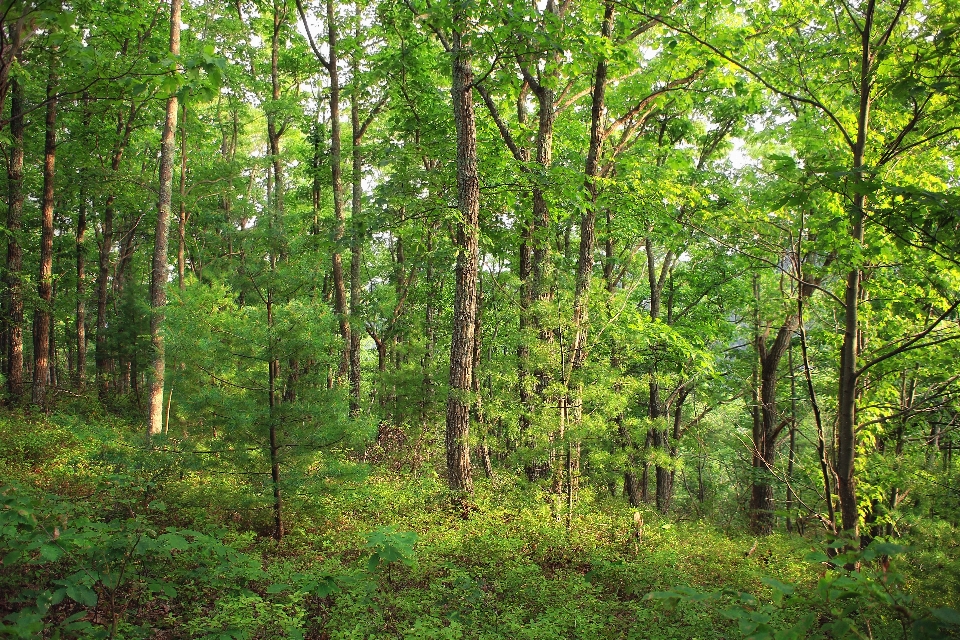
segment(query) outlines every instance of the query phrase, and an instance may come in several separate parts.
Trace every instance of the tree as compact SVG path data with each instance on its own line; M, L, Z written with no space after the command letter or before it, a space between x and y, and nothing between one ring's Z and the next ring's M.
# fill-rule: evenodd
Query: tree
M38 284L39 305L35 311L33 324L34 362L32 396L33 403L41 406L45 405L45 398L50 380L50 354L49 345L51 340L53 292L53 256L56 137L57 104L56 91L57 76L55 55L51 53L46 91L46 104L43 185L43 192L41 206L41 220L40 265Z
M452 10L453 29L451 35L452 78L451 93L456 134L457 196L458 221L456 239L457 248L456 277L450 357L450 369L445 438L448 487L458 493L471 493L473 489L470 456L469 432L475 324L477 312L477 283L479 260L479 223L480 195L477 162L477 144L476 121L472 96L474 79L470 49L470 36L466 11L461 5L453 5Z
M173 93L167 98L166 115L161 142L159 177L159 196L157 206L157 216L151 277L150 298L151 313L150 322L152 372L150 378L147 439L162 432L165 362L163 327L163 308L166 304L169 226L172 202L172 190L175 134L177 121L178 101L177 94ZM171 0L170 27L170 54L177 57L180 52L180 41L182 0Z

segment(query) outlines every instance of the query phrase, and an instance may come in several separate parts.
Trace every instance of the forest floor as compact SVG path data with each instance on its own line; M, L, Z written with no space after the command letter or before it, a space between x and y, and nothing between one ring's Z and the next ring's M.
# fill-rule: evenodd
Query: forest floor
M706 638L869 637L948 637L960 588L960 533L942 520L913 528L908 552L897 556L889 568L866 561L860 573L829 568L822 553L828 539L819 531L754 538L737 518L661 517L648 507L635 509L604 492L582 487L570 525L555 516L547 489L502 470L491 479L479 476L469 514L453 507L431 457L411 471L401 450L367 466L360 455L329 451L317 454L309 465L286 472L284 505L285 537L279 544L270 537L273 514L269 477L256 450L237 461L213 443L165 439L155 451L144 452L139 424L80 402L48 415L18 411L0 413L0 554L4 555L0 584L0 632L15 637L192 638Z

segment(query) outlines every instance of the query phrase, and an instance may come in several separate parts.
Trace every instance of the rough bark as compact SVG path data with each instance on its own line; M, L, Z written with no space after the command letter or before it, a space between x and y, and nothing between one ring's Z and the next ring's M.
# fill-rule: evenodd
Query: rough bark
M460 30L465 21L462 7L454 9L453 21L455 26L452 36L452 84L451 91L456 134L457 200L459 216L456 238L457 254L455 291L451 347L445 441L448 486L456 493L472 493L472 476L470 462L469 429L470 417L470 394L473 366L474 333L477 299L479 220L479 180L477 166L476 124L472 93L473 73L469 44Z
M588 331L588 315L589 293L593 270L593 254L596 240L595 236L598 190L596 179L600 176L600 157L603 138L603 121L605 110L605 91L608 73L608 63L604 57L597 62L593 85L591 112L591 136L585 166L585 186L588 202L580 223L580 238L575 287L573 317L574 340L570 348L569 366L572 373L583 366L585 356L584 349ZM608 0L604 5L604 15L601 29L602 37L612 39L614 3Z
M178 102L175 93L167 99L165 123L162 134L159 173L159 193L151 277L151 310L150 327L152 351L151 356L152 364L149 388L147 437L162 433L165 360L164 341L162 331L166 298L169 228L172 200L174 148L178 111ZM179 56L182 0L171 0L170 39L170 53L174 56Z
M34 362L32 396L32 402L37 405L44 406L50 375L50 337L52 318L53 284L54 191L55 187L56 129L57 108L55 58L51 56L49 73L46 91L47 106L46 111L43 180L43 192L41 204L41 226L40 265L38 281L38 306L34 313Z
M23 285L21 278L23 251L20 241L24 197L23 192L24 134L24 99L22 85L14 78L10 83L11 109L10 129L11 135L11 150L7 168L8 186L8 198L7 223L8 239L6 265L7 301L8 316L7 323L7 364L5 372L7 379L7 389L12 401L19 401L23 395L23 324L24 318Z

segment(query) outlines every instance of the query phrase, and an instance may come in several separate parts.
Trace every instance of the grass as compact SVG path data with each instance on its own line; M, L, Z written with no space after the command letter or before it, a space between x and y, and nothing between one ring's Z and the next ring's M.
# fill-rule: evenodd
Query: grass
M700 592L748 592L769 604L776 595L768 579L796 586L798 592L812 593L827 569L802 560L823 540L777 534L760 539L710 521L664 518L645 506L639 510L644 524L638 540L634 508L589 487L582 489L570 530L553 515L546 491L501 471L492 479L478 478L470 517L452 507L437 468L426 463L415 476L399 473L395 467L365 467L349 458L323 453L285 485L288 536L279 544L264 535L270 530L269 487L220 456L193 456L167 451L143 452L138 424L81 404L47 416L19 411L0 414L0 457L7 486L40 499L27 508L40 525L5 524L3 553L19 544L27 551L0 580L1 614L10 615L3 630L14 637L37 637L17 615L35 606L45 589L52 593L60 580L88 580L96 605L67 596L44 612L41 635L51 636L58 627L63 637L166 638L636 638L741 638L741 630L718 600L670 608L668 601L648 599L648 594L688 585ZM918 528L916 553L901 566L907 590L926 606L952 606L959 591L957 529L941 520ZM877 613L871 631L874 637L902 637L893 617ZM394 560L371 569L370 556L384 545L396 545ZM91 542L71 554L56 554L49 545L70 544L74 534ZM789 604L773 612L772 622L802 615ZM416 544L408 549L390 532L416 532ZM130 572L114 583L105 577L122 561ZM370 532L389 526L385 544L371 545ZM180 450L182 444L170 440L163 449ZM255 458L245 458L243 465L264 465ZM107 598L125 603L107 610Z

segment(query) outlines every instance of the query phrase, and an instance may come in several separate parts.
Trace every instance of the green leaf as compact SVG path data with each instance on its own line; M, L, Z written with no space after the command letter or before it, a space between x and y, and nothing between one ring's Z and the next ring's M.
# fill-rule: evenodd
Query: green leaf
M824 552L820 551L814 551L816 552L811 552L804 556L804 561L815 563L819 563L830 562L829 558Z
M64 551L59 545L51 544L45 544L40 547L40 556L44 559L51 562L55 562L63 555Z
M6 554L3 559L2 563L6 566L10 566L14 564L22 557L23 553L21 550L15 549Z
M91 588L81 585L72 585L66 589L66 595L79 604L89 607L96 606L98 599L97 595Z
M960 612L950 607L943 607L941 608L931 609L930 613L938 620L952 626L960 626Z

